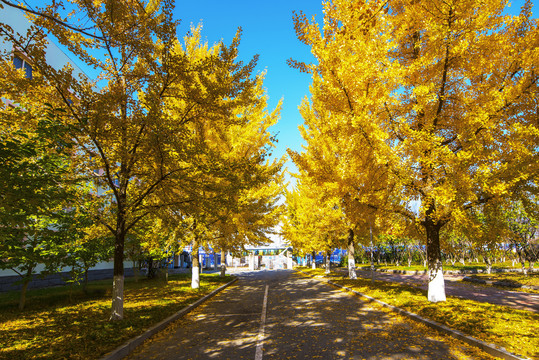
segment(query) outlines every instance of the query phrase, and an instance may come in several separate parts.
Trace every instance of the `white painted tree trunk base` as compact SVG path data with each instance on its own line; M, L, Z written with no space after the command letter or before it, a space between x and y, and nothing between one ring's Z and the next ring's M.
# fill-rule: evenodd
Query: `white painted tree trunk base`
M123 319L123 308L124 280L124 276L114 276L113 278L112 311L111 315L110 320L114 321Z
M193 267L192 270L192 278L191 287L194 289L198 289L200 285L200 280L199 267Z
M351 260L349 257L348 261L348 265L349 279L357 279L357 275L355 267L355 260L352 258Z
M446 301L445 286L442 269L441 268L437 270L429 270L428 295L428 300L431 302L441 302Z
M220 276L223 277L225 276L226 272L226 266L223 262L221 265L221 271Z

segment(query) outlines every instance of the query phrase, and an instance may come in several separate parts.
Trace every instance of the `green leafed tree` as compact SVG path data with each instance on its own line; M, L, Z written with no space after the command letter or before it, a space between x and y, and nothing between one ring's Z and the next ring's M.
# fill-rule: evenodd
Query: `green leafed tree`
M22 284L19 308L24 309L27 286L37 272L44 276L57 272L64 262L66 255L65 243L75 236L71 230L75 221L72 206L77 196L77 182L71 172L72 145L67 136L67 130L51 113L37 114L4 105L1 110L2 126L0 132L0 256L0 268L11 269L20 276ZM12 120L25 118L26 127L20 128L20 123Z

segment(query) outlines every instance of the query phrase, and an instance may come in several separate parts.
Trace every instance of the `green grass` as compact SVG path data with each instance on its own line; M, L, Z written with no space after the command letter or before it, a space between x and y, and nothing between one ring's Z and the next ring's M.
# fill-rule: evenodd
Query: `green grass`
M486 271L487 268L484 263L470 263L463 265L460 263L455 263L455 265L447 264L443 264L444 271L466 271L482 273ZM421 271L425 271L428 269L422 265L414 264L410 266L406 265L382 264L375 264L374 267L379 270L390 270ZM514 270L509 273L516 274L522 274L520 271L521 267L519 262L514 267L510 261L503 263L499 263L492 265L492 271L496 274L500 274L495 270ZM370 268L370 264L356 264L357 268L363 269ZM526 269L529 269L527 262L526 264ZM510 272L502 272L506 274Z
M413 265L409 266L405 265L398 266L389 264L388 265L380 264L375 264L375 269L396 270L417 271L423 271L427 269L424 266L420 265ZM357 267L361 269L369 268L370 270L370 264L356 264L356 268Z
M342 278L342 274L331 273L325 277L323 268L314 270L305 268L300 270L312 276L323 277L394 306L401 308L424 317L446 325L483 341L499 345L514 353L532 358L539 359L539 337L537 333L537 325L539 321L539 314L530 311L518 310L508 307L450 297L446 302L436 304L428 302L425 291L398 283L379 281L372 282L366 279L351 280Z
M81 286L74 286L70 300L70 287L62 287L32 290L28 291L27 306L22 312L17 309L18 292L0 293L0 359L97 359L133 337L142 334L145 330L232 279L231 275L222 278L215 274L201 274L200 289L194 290L190 288L190 274L170 275L167 285L160 279L148 280L143 278L137 282L130 278L126 279L124 294L124 317L123 321L109 322L112 286L110 280L94 282L89 285L87 294L83 292Z
M539 272L529 273L525 275L520 272L496 272L495 269L511 269L511 262L508 262L494 266L492 274L480 273L466 274L471 277L475 277L487 280L499 281L506 280L520 283L521 285L534 286L539 286ZM375 265L375 269L382 270L419 271L425 271L426 269L422 265L402 266L390 265ZM448 265L444 265L444 270L486 270L484 263L475 263L464 266L462 264ZM514 291L518 291L534 293L539 293L538 290L514 287L507 287L492 285L504 289L508 289ZM364 270L366 265L360 265L359 268ZM512 269L520 269L520 263L519 266Z
M486 267L485 263L481 262L475 263L467 263L463 265L457 261L454 265L448 263L444 263L443 268L446 271L485 271ZM427 268L420 264L413 264L409 267L406 263L403 265L397 266L393 264L375 264L376 269L396 270L417 271L425 271ZM508 269L521 270L521 264L516 262L514 267L511 261L508 261L503 263L497 263L493 264L492 268L495 272L496 269ZM360 268L369 267L370 269L370 264L355 264ZM529 263L526 263L526 268L529 269Z

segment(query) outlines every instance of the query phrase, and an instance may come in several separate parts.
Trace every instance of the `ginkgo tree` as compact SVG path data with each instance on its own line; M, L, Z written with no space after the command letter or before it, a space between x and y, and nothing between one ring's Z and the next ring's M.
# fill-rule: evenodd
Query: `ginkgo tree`
M323 252L326 260L326 272L330 271L331 264L329 257L333 249L341 247L347 237L349 227L340 205L339 199L332 197L321 188L316 186L308 175L300 171L296 176L298 180L295 188L291 191L285 190L287 207L286 211L283 215L282 233L289 241L296 251L310 253Z
M255 245L268 240L266 235L276 223L278 208L276 204L282 178L281 171L283 160L269 160L276 139L268 129L279 120L280 104L270 113L267 108L267 96L263 87L264 73L254 76L250 87L246 86L237 99L222 99L223 105L231 109L229 114L214 114L216 121L209 124L204 117L188 123L190 141L185 144L197 150L192 152L191 158L195 157L197 166L195 170L198 176L192 178L196 187L186 193L186 187L167 188L161 187L157 194L166 199L181 198L187 196L194 201L177 209L183 218L190 219L189 231L191 235L193 252L192 287L198 287L198 259L195 254L200 246L219 248L238 249L246 245ZM182 108L185 104L182 99L170 99L166 104L172 109ZM205 50L216 55L223 50L217 45ZM188 52L201 52L201 48L189 48L190 43L186 41ZM221 75L213 69L211 76L221 81ZM237 49L230 48L233 57L237 57ZM200 36L197 29L192 29L193 36ZM243 75L250 76L251 72L247 71ZM184 177L177 180L185 181Z
M278 201L281 194L280 184L282 174L275 174L270 181L254 188L243 191L238 198L237 205L224 210L215 226L218 234L211 242L215 249L221 249L222 266L221 267L222 275L224 275L226 270L226 266L224 262L225 252L232 251L238 252L248 246L260 246L271 242L269 235L275 233L275 229L279 223L281 211L281 206L278 205Z
M305 122L300 128L301 134L307 144L302 152L287 151L300 171L299 178L306 177L310 179L302 184L311 187L314 192L327 194L324 196L334 198L348 225L346 246L348 250L348 265L350 278L356 278L355 267L355 249L360 229L370 229L376 220L376 215L381 212L388 200L388 172L386 167L378 163L374 151L370 146L370 142L357 134L346 134L346 129L353 129L349 116L335 111L326 105L327 94L324 90L324 79L314 72L311 88L311 98L309 102L306 98L300 106L300 111Z
M423 227L425 232L429 271L429 301L445 301L440 245L440 230L451 221L462 222L470 209L523 190L536 191L538 128L536 119L537 109L538 52L537 21L531 17L531 2L525 2L519 15L508 15L509 1L417 1L409 0L387 1L358 1L336 0L324 2L324 17L322 25L300 13L295 16L295 25L298 38L310 47L317 64L291 63L321 79L315 90L323 94L318 98L329 112L347 117L348 123L342 123L340 134L351 142L360 137L368 148L356 154L362 158L364 151L372 151L378 164L385 166L392 200L386 210L398 213ZM418 211L410 211L409 204L413 201L421 203Z
M184 46L176 36L177 21L172 19L173 1L124 1L100 0L91 2L75 0L69 3L73 11L64 16L61 4L53 3L49 6L32 9L33 25L27 34L16 34L7 26L1 26L2 38L11 42L29 58L35 71L33 82L22 83L8 72L5 81L10 84L4 96L15 101L20 96L27 97L29 105L39 109L46 103L60 104L64 110L56 114L69 129L76 146L76 171L97 184L99 195L110 199L93 216L114 236L114 276L111 320L123 318L124 250L126 235L142 219L163 207L178 207L196 201L201 184L219 189L209 189L215 193L230 186L237 168L224 161L212 162L217 158L223 159L209 143L229 126L241 126L249 121L236 110L245 106L256 97L256 79L251 77L257 58L245 64L237 60L240 32L229 47L221 43L210 48L201 41L198 28L184 38ZM46 62L44 29L83 62L100 73L93 82L83 76L75 77L69 66L57 70ZM52 91L39 92L33 100L29 95L34 84L46 83ZM85 31L73 25L81 14L88 19ZM248 162L243 162L241 176L249 177ZM2 61L10 64L10 53ZM164 197L167 193L175 196Z

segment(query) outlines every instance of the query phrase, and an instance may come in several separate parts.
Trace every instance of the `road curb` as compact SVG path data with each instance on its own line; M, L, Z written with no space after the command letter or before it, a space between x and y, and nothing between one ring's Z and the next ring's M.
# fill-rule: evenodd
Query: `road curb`
M392 311L405 316L413 320L424 324L440 332L465 342L470 345L476 347L489 354L502 359L511 360L529 360L528 358L520 357L509 352L503 348L494 344L490 344L475 338L436 322L422 317L418 315L388 304L372 297L342 285L337 284L330 280L326 280L319 278L315 278L307 274L302 272L302 274L327 283L339 288L344 289L365 298L370 302L374 302Z
M169 324L190 312L200 305L226 288L238 280L238 278L236 278L231 281L214 290L205 296L193 303L185 307L176 313L163 320L150 328L142 334L128 341L103 357L99 360L119 360L127 356L145 341L160 331L166 328Z

